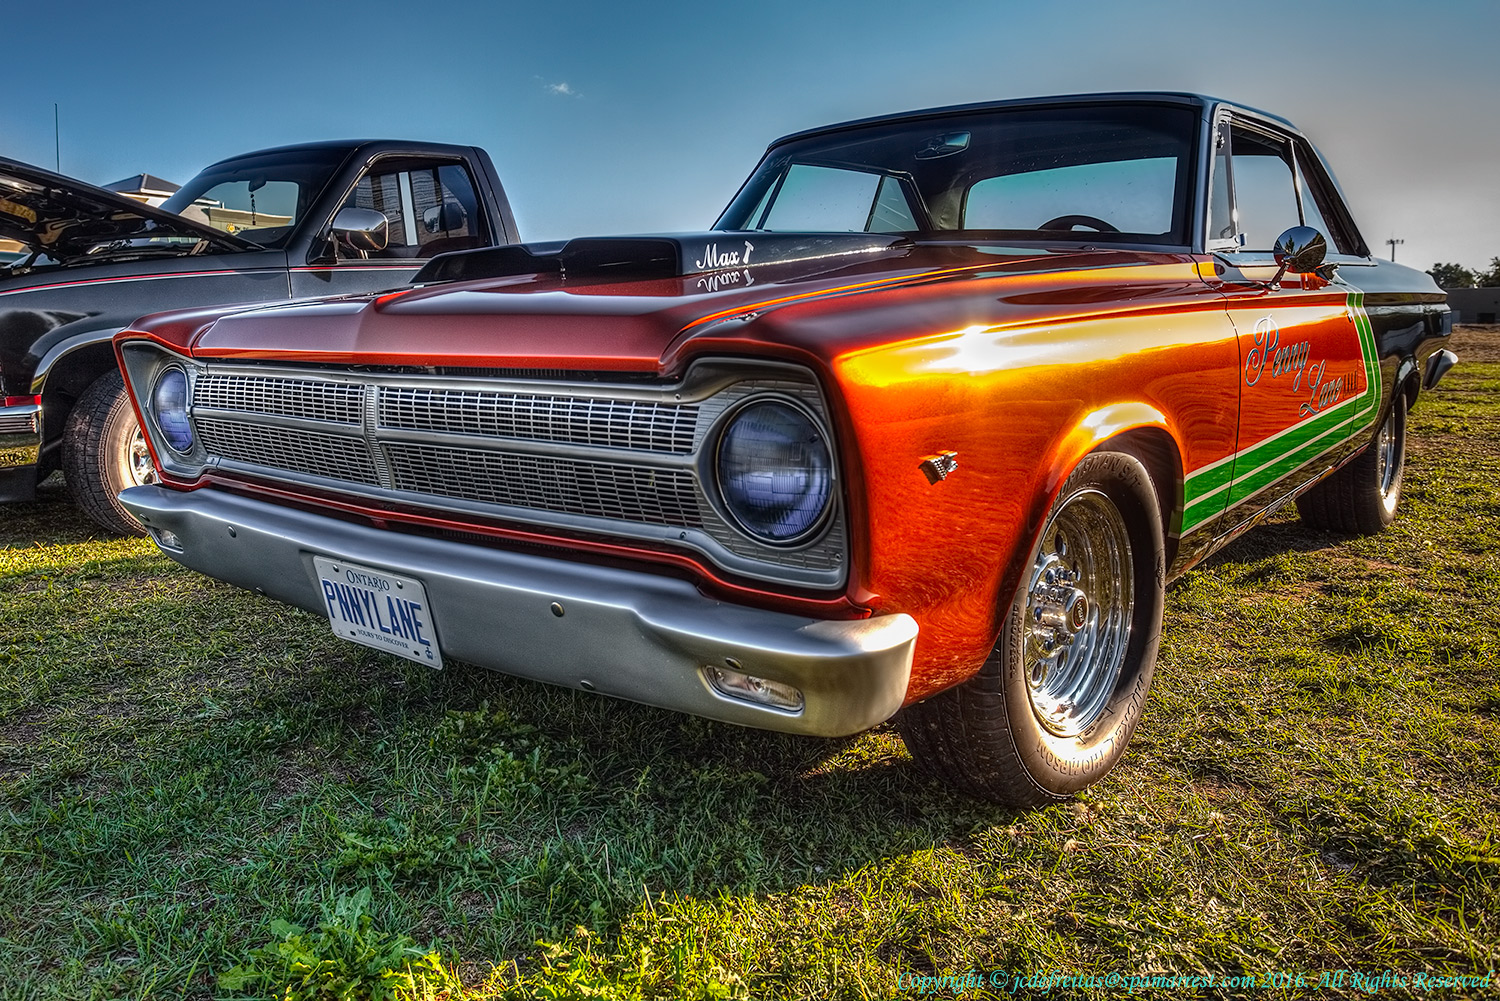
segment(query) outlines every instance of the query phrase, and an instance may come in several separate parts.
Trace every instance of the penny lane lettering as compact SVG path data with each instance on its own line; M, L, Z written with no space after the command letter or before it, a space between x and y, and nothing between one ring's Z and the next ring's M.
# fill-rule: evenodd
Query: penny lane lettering
M423 634L420 616L422 604L391 595L380 596L340 583L331 582L325 579L322 584L331 615L341 615L344 621L354 623L428 647L432 644ZM385 607L382 615L382 603Z
M1347 391L1351 393L1355 391L1357 382L1357 373L1352 372L1325 380L1322 375L1327 364L1326 360L1313 368L1314 375L1309 380L1310 398L1299 405L1299 415L1308 416L1326 409L1345 397Z
M1293 391L1301 389L1302 373L1307 364L1312 342L1304 341L1284 346L1280 345L1280 331L1274 320L1266 316L1257 322L1254 331L1254 347L1247 352L1245 366L1245 385L1255 386L1269 365L1271 378L1294 373L1292 387Z

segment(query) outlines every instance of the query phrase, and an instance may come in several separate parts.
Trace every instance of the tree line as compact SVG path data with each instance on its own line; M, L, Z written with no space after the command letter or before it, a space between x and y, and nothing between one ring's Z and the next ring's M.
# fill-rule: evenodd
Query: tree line
M1455 263L1438 263L1426 271L1439 286L1444 289L1478 287L1500 287L1500 256L1491 259L1489 270L1472 270Z

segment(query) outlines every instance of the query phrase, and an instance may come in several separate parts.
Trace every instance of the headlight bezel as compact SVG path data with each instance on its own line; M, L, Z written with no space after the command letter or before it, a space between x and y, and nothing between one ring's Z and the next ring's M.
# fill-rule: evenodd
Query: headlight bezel
M201 366L191 357L144 337L122 340L117 347L122 373L126 379L141 431L147 439L156 464L162 474L181 481L190 481L202 475L209 463L203 440L193 412L194 400ZM180 369L186 378L185 406L193 438L189 451L182 452L169 442L158 420L155 398L158 381L171 368Z
M819 414L798 398L778 392L758 392L737 401L720 415L710 432L711 449L706 449L705 484L713 486L708 496L727 524L757 545L780 550L796 549L815 544L825 535L835 520L840 504L841 487L837 456L831 432ZM820 509L805 528L789 536L778 538L758 531L748 523L732 502L722 474L724 450L730 432L749 410L767 404L779 405L791 411L808 423L818 436L826 464L826 492Z

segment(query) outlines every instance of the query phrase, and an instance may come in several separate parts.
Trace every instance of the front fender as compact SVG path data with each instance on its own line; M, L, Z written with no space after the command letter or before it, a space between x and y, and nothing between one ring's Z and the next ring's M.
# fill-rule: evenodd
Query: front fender
M78 352L97 345L109 346L112 338L123 326L111 326L70 333L65 337L50 344L38 360L32 375L30 390L32 395L46 395L49 381L54 372L60 372L67 369L69 359L77 356Z
M918 700L973 675L990 651L1051 504L1077 463L1101 445L1128 435L1134 453L1150 466L1169 510L1180 500L1181 437L1163 408L1141 400L1090 401L1051 386L1038 387L1038 373L998 367L993 374L932 372L924 353L898 350L889 355L848 359L837 371L839 392L848 411L848 480L865 513L859 529L868 544L858 559L859 578L877 613L907 612L921 624L910 698ZM946 477L933 482L920 469L923 459L948 453L957 464ZM1150 381L1127 376L1094 382L1101 390Z

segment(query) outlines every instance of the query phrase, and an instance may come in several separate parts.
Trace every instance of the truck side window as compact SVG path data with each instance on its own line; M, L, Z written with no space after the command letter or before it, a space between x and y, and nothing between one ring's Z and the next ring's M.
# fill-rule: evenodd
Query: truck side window
M427 258L455 250L475 249L489 244L476 194L466 169L456 164L448 164L411 172L420 257Z
M473 184L465 167L454 163L413 163L409 160L377 162L359 182L343 204L382 212L390 223L387 249L368 255L377 259L426 259L441 253L488 246L490 239ZM355 255L341 247L339 259L350 260Z

